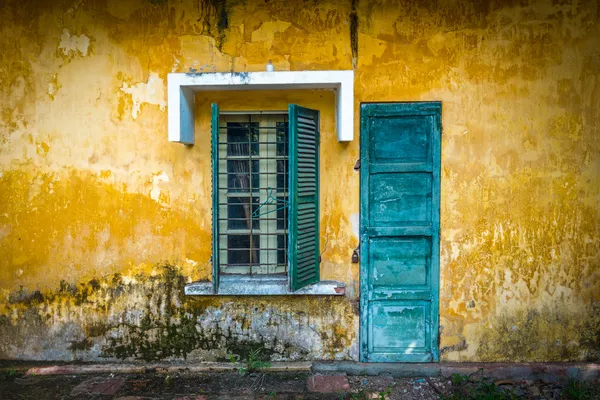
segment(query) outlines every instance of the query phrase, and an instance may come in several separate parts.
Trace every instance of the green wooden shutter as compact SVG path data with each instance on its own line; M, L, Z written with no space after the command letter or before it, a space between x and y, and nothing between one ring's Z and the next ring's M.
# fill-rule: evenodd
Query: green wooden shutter
M211 140L212 178L212 240L212 275L213 289L214 293L218 293L219 279L219 217L218 215L219 207L219 147L218 143L219 137L219 108L217 104L212 104Z
M289 108L289 205L288 228L289 252L288 256L290 289L294 291L319 281L320 276L319 265L319 131L320 127L319 112L291 104Z

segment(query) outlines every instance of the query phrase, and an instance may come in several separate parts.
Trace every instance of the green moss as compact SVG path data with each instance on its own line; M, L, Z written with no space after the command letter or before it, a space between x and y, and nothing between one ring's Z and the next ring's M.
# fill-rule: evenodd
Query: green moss
M72 341L70 346L68 348L74 351L81 351L88 350L92 347L93 343L86 338L82 339L84 340L78 341Z
M171 357L186 358L187 354L199 346L200 338L195 328L195 324L190 318L184 317L178 325L152 320L147 314L142 320L140 326L130 325L126 325L127 333L126 337L114 338L109 338L109 343L104 349L105 356L110 357L115 357L121 359L130 358L141 359L147 361L153 361Z
M99 337L104 335L109 329L106 324L102 323L95 323L85 327L85 331L88 337Z
M9 304L21 304L27 307L32 307L42 303L45 301L44 295L38 290L31 292L29 292L22 287L18 291L10 294L9 299Z
M126 330L126 334L108 338L108 343L103 349L103 356L124 359L138 359L148 361L153 361L169 358L186 358L193 350L222 350L222 360L226 361L226 354L234 354L245 360L259 348L261 356L267 360L277 355L288 357L292 354L307 355L307 351L274 339L270 342L242 338L229 328L223 329L216 325L206 329L198 327L207 308L217 308L227 302L227 299L206 299L198 301L187 299L184 294L185 279L174 266L163 266L161 276L145 279L153 282L153 293L148 293L149 300L138 325L123 323L118 326ZM254 312L264 312L265 303L257 300L254 304ZM240 326L250 329L243 315L238 322ZM239 299L237 307L246 310L250 306ZM152 307L163 310L159 316L152 311ZM274 349L284 349L279 352Z
M581 332L581 346L588 349L586 360L589 361L596 361L600 360L600 302L591 304L588 308L587 317L583 321Z
M595 303L580 313L574 313L570 310L550 309L551 308L520 310L511 315L504 313L491 322L491 326L486 324L481 336L477 353L478 359L487 360L517 362L534 361L572 361L584 359L595 361L600 359L599 339L600 335L600 319L598 315L599 303Z
M167 358L186 358L189 353L196 349L207 350L222 349L225 354L236 354L242 359L248 358L253 351L260 348L260 353L266 360L278 353L274 348L283 348L284 357L293 353L304 354L308 352L287 345L283 345L275 339L272 343L241 339L229 329L223 330L217 325L204 330L197 327L206 308L212 306L212 301L208 300L202 305L197 302L187 302L184 293L185 280L176 267L165 265L159 278L149 278L155 281L155 293L162 293L156 300L156 308L164 310L161 315L154 314L151 309L152 300L148 301L146 310L138 325L124 323L119 326L126 330L127 334L109 338L108 343L103 349L104 356L122 359L130 358L148 361L155 361ZM246 325L242 319L241 326ZM222 360L227 360L223 355Z
M228 297L190 297L183 294L186 280L176 265L155 266L161 272L155 276L139 274L125 280L118 274L75 284L63 281L55 291L31 292L21 289L11 295L12 302L6 305L8 313L20 315L17 321L7 317L0 318L0 336L7 338L0 346L0 357L3 345L7 349L28 346L24 341L41 335L59 351L78 353L87 352L97 355L94 344L102 344L101 357L153 361L168 359L186 359L193 351L195 359L203 354L211 359L226 360L229 353L247 360L257 349L265 360L297 358L307 358L312 351L297 345L286 335L273 335L282 324L284 329L294 321L327 318L340 318L338 325L345 327L343 332L330 332L327 326L320 327L317 333L321 338L324 353L333 356L347 348L352 339L351 335L353 312L352 304L342 298L331 299L326 308L318 300L308 297L256 297L250 298ZM64 339L58 329L66 317L82 331L83 339L68 343L66 350ZM351 321L345 324L347 316Z

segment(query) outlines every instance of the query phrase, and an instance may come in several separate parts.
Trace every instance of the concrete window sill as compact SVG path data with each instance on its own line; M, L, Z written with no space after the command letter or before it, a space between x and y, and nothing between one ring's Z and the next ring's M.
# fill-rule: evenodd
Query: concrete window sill
M255 296L272 295L304 295L327 296L341 296L345 295L345 283L334 281L322 281L293 292L289 290L287 277L251 276L222 276L220 280L219 289L219 293L213 293L212 282L196 282L185 285L185 295L196 296L228 296L251 295Z

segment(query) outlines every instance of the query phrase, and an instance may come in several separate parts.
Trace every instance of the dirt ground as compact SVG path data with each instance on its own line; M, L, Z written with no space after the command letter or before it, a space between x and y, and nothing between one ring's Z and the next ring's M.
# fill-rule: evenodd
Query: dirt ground
M533 382L493 381L480 377L455 376L450 378L435 377L429 378L395 378L383 376L337 376L337 380L347 382L346 388L329 393L319 393L309 390L310 373L293 373L259 372L242 376L236 372L162 374L156 373L134 374L31 376L24 376L18 372L9 370L0 380L0 399L6 400L19 399L118 399L122 400L147 399L194 399L199 400L226 399L271 399L275 400L296 399L381 399L405 399L409 400L426 399L446 399L450 400L467 399L571 399L575 400L600 399L600 392L598 384L571 382L565 385L551 384L539 381Z

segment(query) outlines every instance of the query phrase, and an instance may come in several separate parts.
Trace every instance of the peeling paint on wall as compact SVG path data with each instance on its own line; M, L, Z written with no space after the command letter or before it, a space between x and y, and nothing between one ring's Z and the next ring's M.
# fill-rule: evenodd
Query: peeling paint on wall
M130 87L127 83L123 83L122 91L131 95L133 103L132 118L136 119L140 111L142 103L158 105L162 112L166 106L166 100L164 83L157 73L151 72L149 75L147 83L139 83Z
M90 39L86 35L82 34L78 36L76 35L71 35L68 29L63 29L60 42L58 48L62 51L64 55L71 55L71 53L77 54L78 53L84 57L88 55L88 49L90 45Z
M354 213L350 215L350 221L352 228L352 232L355 237L358 238L360 237L360 216L358 213Z
M150 196L153 200L163 204L168 203L168 196L163 192L161 192L161 183L169 182L169 177L164 171L159 174L155 175L152 180L152 188L150 192Z

